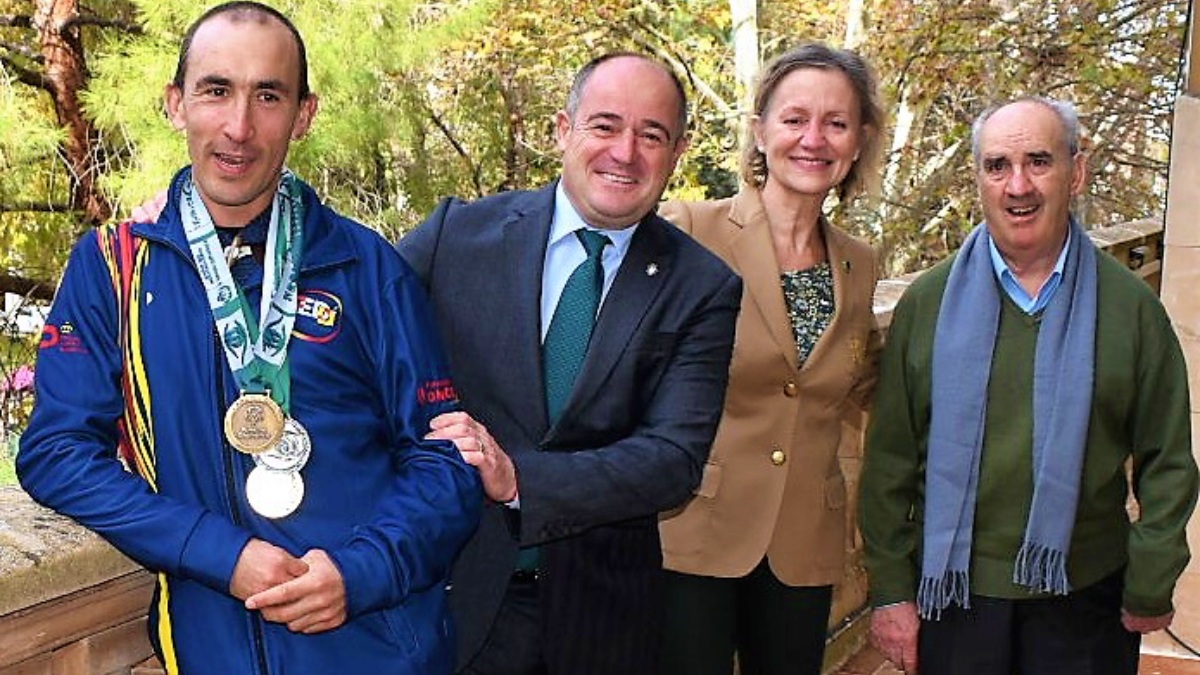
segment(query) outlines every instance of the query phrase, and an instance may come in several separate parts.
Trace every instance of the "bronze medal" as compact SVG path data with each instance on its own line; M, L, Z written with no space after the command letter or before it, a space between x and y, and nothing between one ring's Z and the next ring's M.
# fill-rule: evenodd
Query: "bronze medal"
M290 471L274 471L262 466L258 466L249 473L246 483L246 494L249 504L254 511L266 518L275 519L286 517L294 512L303 500L305 490L303 481L298 472Z
M306 464L311 453L311 439L306 429L294 418L288 417L285 423L281 441L267 451L254 455L254 460L257 465L276 471L300 471Z
M253 393L243 393L227 410L224 420L224 430L229 443L238 451L252 455L264 452L276 446L282 438L285 419L284 415L278 404L267 394Z

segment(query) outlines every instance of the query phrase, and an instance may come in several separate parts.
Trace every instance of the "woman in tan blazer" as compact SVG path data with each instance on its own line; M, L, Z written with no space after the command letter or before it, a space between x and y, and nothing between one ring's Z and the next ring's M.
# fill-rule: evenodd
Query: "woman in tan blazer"
M659 212L714 251L743 277L744 290L724 411L703 479L693 499L678 511L663 514L660 525L668 582L664 673L671 675L730 675L736 653L742 675L819 674L834 584L842 575L846 533L846 488L836 455L847 406L864 406L875 379L876 334L871 301L877 277L874 250L830 224L822 213L831 190L844 202L861 192L868 177L878 173L883 118L873 74L859 55L815 43L803 45L775 59L761 74L742 160L743 189L734 197L717 201L664 204Z

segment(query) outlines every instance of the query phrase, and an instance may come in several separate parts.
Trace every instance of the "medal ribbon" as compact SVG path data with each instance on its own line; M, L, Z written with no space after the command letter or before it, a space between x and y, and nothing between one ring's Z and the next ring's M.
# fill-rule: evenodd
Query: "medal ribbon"
M297 312L299 264L302 250L303 205L298 182L290 171L284 171L274 199L269 224L259 316L256 320L243 293L234 280L223 254L214 224L202 200L198 197L190 173L182 182L179 201L186 237L206 292L228 363L242 391L252 393L270 392L271 397L287 414L290 404L290 379L287 364L287 347Z

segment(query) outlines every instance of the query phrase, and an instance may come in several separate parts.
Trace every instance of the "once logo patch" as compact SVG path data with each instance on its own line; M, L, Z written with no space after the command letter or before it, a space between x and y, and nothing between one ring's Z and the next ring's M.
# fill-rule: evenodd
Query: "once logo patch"
M451 379L444 378L424 382L417 388L417 399L420 405L429 405L453 402L457 401L458 397Z

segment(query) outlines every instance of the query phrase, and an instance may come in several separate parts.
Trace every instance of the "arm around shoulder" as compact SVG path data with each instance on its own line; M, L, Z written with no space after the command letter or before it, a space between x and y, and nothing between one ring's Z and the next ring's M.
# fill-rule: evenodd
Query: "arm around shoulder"
M451 210L459 201L452 197L447 197L442 199L422 223L404 235L396 245L397 250L410 266L416 271L418 276L427 283L438 251L442 229Z

